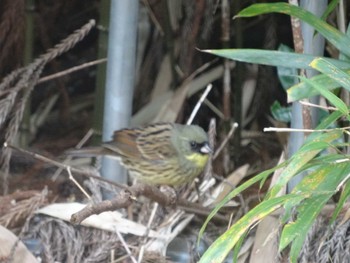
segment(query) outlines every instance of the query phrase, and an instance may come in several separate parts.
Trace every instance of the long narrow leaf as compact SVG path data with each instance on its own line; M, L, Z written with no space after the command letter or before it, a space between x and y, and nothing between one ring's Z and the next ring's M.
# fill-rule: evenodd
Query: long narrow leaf
M311 69L309 64L318 57L312 55L306 54L300 54L289 52L277 51L271 50L249 49L213 49L211 50L201 50L201 51L219 56L230 59L249 63L253 63L280 67L280 66L293 68L304 69ZM350 69L350 63L345 61L337 60L329 58L323 58L326 60L340 68L345 69Z
M348 180L342 192L336 207L333 213L330 223L334 223L339 214L345 203L348 199L350 196L350 181Z
M311 67L332 78L333 79L343 87L349 91L350 91L350 74L347 72L339 68L333 64L329 61L325 60L322 58L318 58L314 60L310 63Z
M265 179L272 173L276 170L280 168L285 166L288 162L284 162L279 165L263 172L255 176L235 189L226 196L223 200L218 203L208 216L204 223L199 232L198 243L201 238L202 237L207 225L209 222L222 207L229 201L243 191L254 184Z
M288 245L293 242L290 255L293 263L295 262L305 239L307 232L327 201L333 196L337 188L340 183L350 171L350 163L325 163L325 164L305 177L293 190L293 194L300 194L305 195L309 194L311 197L306 199L297 209L297 220L286 225L282 233L280 241L280 249L284 249ZM288 207L292 207L293 204Z
M302 214L296 222L290 223L284 227L281 235L280 244L281 251L292 237L294 239L292 245L290 253L290 259L292 263L295 263L308 231L317 216L322 209L325 204L333 194L325 194L323 195L315 196L305 200L302 209L298 210Z
M307 23L313 27L331 43L342 52L348 56L350 56L350 52L349 48L350 42L350 37L341 32L313 14L297 6L284 3L272 3L270 4L255 4L248 7L242 10L236 17L250 17L274 12L281 13L296 17Z
M320 93L318 91L314 89L310 89L306 83L302 82L299 83L291 87L287 90L288 100L288 102L292 102L300 100L305 98L309 98L313 96L317 95ZM322 84L326 90L332 90L337 88L341 86L339 83L329 77L325 75L321 74L311 78L312 79L309 79L318 84ZM347 73L350 73L350 70L346 70Z
M292 159L288 165L284 170L278 179L275 184L268 193L268 198L275 197L280 190L287 184L290 179L303 169L304 166L320 152L324 149L327 148L330 143L335 140L341 138L342 132L338 130L329 132L325 133L315 133L312 140L309 139L298 151L294 154Z
M316 83L306 78L302 77L300 77L302 80L313 88L315 89L323 96L328 100L341 112L346 116L349 114L348 108L346 104L338 97L334 94L328 90L324 89L323 86Z
M330 13L335 9L339 2L339 0L332 0L328 5L326 10L322 16L321 15L321 19L325 21Z
M223 262L228 254L237 243L244 234L256 223L260 221L265 217L270 214L277 209L287 201L291 201L297 204L305 198L301 195L295 195L292 194L279 197L264 201L251 210L238 221L228 230L216 240L209 248L202 257L199 262L202 263L219 263Z

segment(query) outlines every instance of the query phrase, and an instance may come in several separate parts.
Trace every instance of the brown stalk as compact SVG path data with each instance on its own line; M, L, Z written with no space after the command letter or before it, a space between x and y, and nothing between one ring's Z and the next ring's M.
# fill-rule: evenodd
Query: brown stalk
M5 78L0 85L0 91L12 90L2 98L0 102L0 128L4 130L4 141L9 143L13 142L17 133L22 120L26 103L29 96L34 87L38 82L41 73L45 65L50 61L69 50L85 37L95 25L95 20L91 20L80 29L76 31L54 47L50 49L46 53L42 55L27 66L19 69L13 72ZM1 170L3 171L2 178L3 191L5 195L8 190L8 181L9 165L11 154L11 148L5 148L2 152L0 160ZM4 123L6 123L6 127L4 127Z

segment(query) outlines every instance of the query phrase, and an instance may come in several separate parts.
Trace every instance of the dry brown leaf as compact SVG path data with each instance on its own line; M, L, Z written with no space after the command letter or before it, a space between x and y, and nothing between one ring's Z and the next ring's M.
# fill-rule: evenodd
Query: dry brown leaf
M249 164L245 164L234 171L226 178L224 182L217 186L213 192L213 196L217 196L214 202L214 203L218 203L224 199L227 195L229 193L236 187L247 174L249 168Z
M253 248L250 259L249 263L260 263L262 258L268 262L278 262L278 242L277 240L279 228L279 220L276 216L269 215L263 219L258 225ZM274 172L274 174L270 185L270 189L279 177L283 170L284 169L279 169ZM285 155L283 151L280 158L278 165L284 161L285 161ZM287 189L283 189L277 194L280 196L284 195Z
M2 260L4 259L8 259L11 253L12 247L14 246L18 239L13 233L4 227L0 225L0 261L3 262ZM10 262L17 263L35 263L39 262L35 258L21 241L19 241L17 245L13 255L13 260Z

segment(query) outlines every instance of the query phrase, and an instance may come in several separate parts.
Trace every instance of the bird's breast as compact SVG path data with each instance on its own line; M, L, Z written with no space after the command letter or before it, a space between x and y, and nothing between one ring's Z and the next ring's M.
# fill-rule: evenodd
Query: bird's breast
M187 155L184 157L194 165L199 168L204 168L208 160L209 155L204 155L197 153L193 153L193 154Z

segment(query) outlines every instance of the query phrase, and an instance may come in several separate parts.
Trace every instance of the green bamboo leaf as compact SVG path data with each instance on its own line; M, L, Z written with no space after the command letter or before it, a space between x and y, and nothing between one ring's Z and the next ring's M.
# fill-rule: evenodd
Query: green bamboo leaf
M321 194L325 193L330 194L334 194L339 184L347 175L350 170L350 163L344 163L346 162L340 163L335 162L331 163L326 163L317 169L310 173L293 189L292 193L300 193Z
M308 83L307 85L305 82L301 82L291 87L287 90L288 102L292 102L300 100L305 98L309 98L313 96L319 95L319 92L315 89L310 89ZM323 85L324 89L331 90L333 90L340 87L341 85L334 80L329 77L325 75L321 74L311 78L309 79L318 84ZM347 73L350 73L350 70L346 70Z
M317 140L310 143L307 143L302 146L298 152L298 154L302 155L308 152L313 151L321 151L331 146L329 142L321 141L317 141L318 138L315 139ZM320 137L322 136L322 133L319 133ZM341 134L341 131L339 131L339 134ZM328 136L327 132L326 135L327 136Z
M319 195L309 198L302 203L302 207L297 211L302 214L299 215L297 221L287 224L284 228L281 235L280 242L280 250L283 250L289 243L293 241L291 248L290 254L290 258L291 262L296 262L297 257L298 257L308 231L315 219L326 203L333 194L322 194L324 195Z
M297 220L286 225L282 232L280 243L280 249L282 250L292 242L294 243L291 252L291 257L295 263L293 255L299 255L299 253L307 233L312 224L330 197L333 196L342 180L346 177L350 170L350 163L334 163L328 164L326 163L306 176L293 190L291 194L301 194L305 196L310 195L310 198L306 198L303 203L301 203L297 209L297 213L298 217ZM288 200L285 204L291 207L295 204L288 204Z
M239 220L229 229L217 239L215 241L203 255L199 262L202 263L219 263L223 262L228 254L232 249L239 241L242 236L249 230L251 226L262 220L265 217L283 205L286 201L290 201L296 204L302 201L305 198L301 195L295 195L292 194L279 197L264 201L258 205L250 211Z
M336 219L340 212L344 204L348 199L350 195L350 181L348 180L345 185L338 202L335 210L332 216L331 223L333 223ZM345 176L346 176L350 174L350 164L348 163L346 163L346 167L344 169L343 174L345 175L344 178L345 180ZM341 155L340 157L342 157Z
M285 90L289 89L290 87L298 83L299 83L299 81L297 77L298 73L298 70L295 68L290 68L285 65L283 66L278 66L277 69L277 73L279 80L281 84ZM288 46L281 44L280 44L278 48L278 51L294 53L294 50Z
M306 78L302 77L300 77L302 80L313 88L315 89L323 96L328 100L341 112L345 115L347 116L349 113L347 105L338 97L336 95L329 91L323 88L323 85L316 84L316 83Z
M286 123L290 122L292 113L292 110L290 106L288 107L284 107L277 101L276 101L271 105L270 110L273 117L273 118L281 122L286 122Z
M334 8L335 9L339 2L339 0L332 0L328 5L326 10L322 16L321 15L321 19L325 21L330 13L333 12Z
M346 183L344 188L342 192L336 207L333 213L330 223L334 223L345 203L348 199L350 196L350 181L349 179Z
M255 4L248 7L239 12L239 14L235 17L250 17L275 12L285 14L296 17L309 24L313 27L331 43L342 52L348 56L350 56L350 52L349 48L350 42L350 37L336 29L313 14L297 6L284 3L273 3L269 4Z
M318 57L312 55L306 54L302 54L287 52L270 50L250 49L214 49L210 50L201 50L201 51L219 56L230 59L249 63L253 63L279 67L281 66L286 67L287 64L289 68L307 69L311 69L309 64ZM323 58L326 60L340 68L345 69L350 69L350 63L346 61L337 60L329 58Z
M329 126L333 125L341 116L342 118L342 113L339 111L335 111L333 112L325 118L322 121L316 128L316 130L320 130L329 128ZM308 136L307 140L312 140L314 136L317 136L317 132L314 132Z
M334 65L328 61L323 59L324 58L318 58L314 60L310 63L311 67L330 77L343 87L349 91L350 91L350 74Z
M249 232L250 231L246 231L240 238L235 246L234 245L233 252L233 262L238 262L238 258L240 250Z
M311 137L312 139L309 138L301 148L293 155L291 160L288 165L281 174L275 184L270 190L267 195L267 198L271 198L276 196L283 187L287 184L289 180L303 169L305 165L324 149L328 147L332 141L340 138L343 132L339 130L335 130L325 133L320 133L314 132Z
M272 173L276 170L285 166L287 162L284 162L277 166L267 170L255 176L232 191L221 201L218 203L208 216L204 223L199 232L198 239L198 243L202 237L207 225L209 222L222 207L229 201L243 191L254 184L260 181L264 180Z

